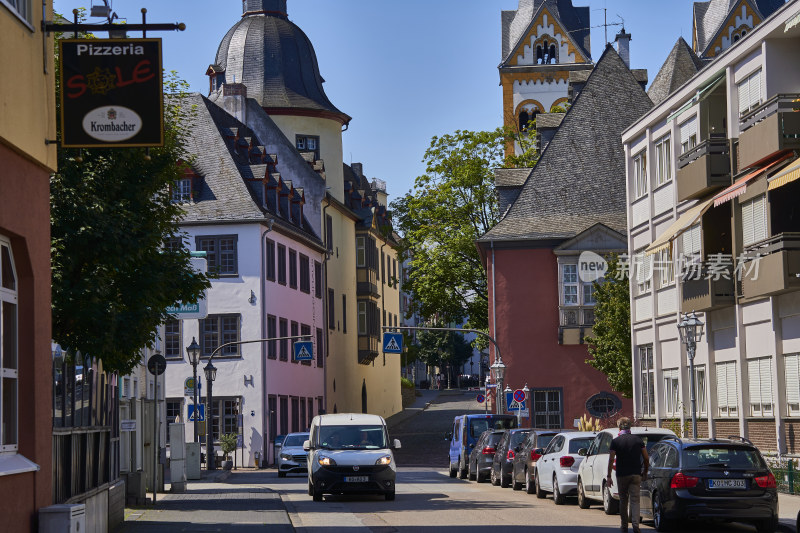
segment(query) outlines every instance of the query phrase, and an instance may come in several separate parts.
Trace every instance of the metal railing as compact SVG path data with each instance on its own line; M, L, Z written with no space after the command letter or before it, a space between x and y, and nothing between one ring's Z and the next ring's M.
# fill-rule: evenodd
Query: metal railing
M744 248L744 253L751 257L758 255L763 256L785 250L800 250L800 232L784 232L752 244Z
M592 326L595 322L595 310L594 306L561 306L559 310L560 312L560 325L564 327L569 327Z
M800 456L791 454L778 456L776 455L764 454L765 459L772 472L775 477L778 491L783 493L792 494L800 494Z
M741 133L759 122L778 112L795 112L800 111L800 93L781 93L774 96L758 106L741 115L739 121Z
M730 150L729 142L727 138L727 133L712 133L709 138L704 140L696 145L695 147L680 155L678 162L678 168L681 169L688 165L697 159L705 155L712 154L719 154L721 155L728 154Z

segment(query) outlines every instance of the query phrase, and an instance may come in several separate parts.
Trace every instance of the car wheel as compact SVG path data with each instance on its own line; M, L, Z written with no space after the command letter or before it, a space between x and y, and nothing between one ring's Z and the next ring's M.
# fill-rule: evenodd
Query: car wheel
M506 476L503 472L503 470L501 466L499 475L500 479L500 484L501 488L508 488L510 485L510 479L506 477Z
M655 530L660 532L669 531L673 524L668 520L664 518L663 511L663 505L660 494L657 493L651 496L652 504L653 526Z
M497 477L496 473L493 467L492 468L490 476L491 483L494 487L499 485L499 481Z
M318 502L322 501L323 499L323 495L322 491L320 491L316 490L316 488L312 486L313 497L313 501Z
M583 509L587 509L590 507L590 503L585 494L583 485L582 480L578 479L578 504L579 508Z
M773 533L777 528L778 521L775 517L771 519L767 519L760 521L755 524L756 528L759 533Z
M278 473L278 477L281 478L287 477L286 476L286 472L279 471Z
M618 513L619 509L619 502L612 497L610 488L605 482L603 485L603 506L605 514L612 515Z
M395 491L393 491L385 493L385 500L388 501L394 501L395 499Z
M517 478L516 471L512 470L512 489L516 491L518 491L522 489L524 484L517 481Z
M476 481L477 477L477 472L476 474L477 469L477 465L475 465L475 470L474 472L472 468L472 464L471 462L468 471L469 471L468 478L471 481Z
M556 505L563 505L566 501L566 497L560 492L557 478L555 475L553 478L553 500Z
M482 474L479 470L476 474L476 478L477 483L485 483L486 481L486 474ZM477 464L476 466L476 471L477 469Z
M455 478L457 474L457 468L454 468L452 461L449 464L449 474L450 478Z
M526 468L525 473L525 492L528 494L532 494L535 492L534 485L531 480L527 470Z
M536 497L540 499L542 499L546 498L546 492L542 490L540 484L538 475L536 475L534 479L535 485L535 489Z
M313 486L311 482L309 480L308 485L308 494L309 496L313 496Z
M466 479L468 474L467 470L466 463L463 463L463 458L459 458L458 469L458 477L461 479Z

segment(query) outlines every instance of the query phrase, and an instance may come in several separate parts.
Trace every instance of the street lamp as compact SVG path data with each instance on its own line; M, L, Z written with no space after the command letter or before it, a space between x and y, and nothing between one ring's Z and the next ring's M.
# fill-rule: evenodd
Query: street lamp
M532 411L532 401L530 397L530 389L527 383L526 382L523 388L524 389L522 389L525 395L526 401L528 402L527 409L528 407L529 417L530 419L530 414Z
M217 370L209 360L208 364L204 367L204 371L207 383L207 394L208 414L206 418L207 429L206 444L206 462L207 470L215 470L213 435L213 397L212 388L216 375Z
M491 369L495 382L497 385L497 414L502 414L503 410L501 401L503 392L503 382L506 365L501 361L503 360L499 358L492 364Z
M692 437L697 439L697 421L696 408L695 385L694 358L697 343L701 340L703 333L704 323L698 319L696 314L693 310L691 314L684 314L681 321L677 326L679 330L681 341L686 346L690 369L690 393L692 424Z
M199 410L197 392L197 368L199 361L200 347L196 342L195 336L193 337L192 342L186 349L188 355L189 361L193 368L193 384L194 388L193 393L193 399L195 412L194 413L194 442L199 442L198 424Z

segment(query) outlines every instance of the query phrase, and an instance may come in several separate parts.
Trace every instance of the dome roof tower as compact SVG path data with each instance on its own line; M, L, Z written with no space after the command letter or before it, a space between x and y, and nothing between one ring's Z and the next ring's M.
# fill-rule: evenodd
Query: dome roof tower
M312 116L334 119L344 124L350 122L350 117L336 108L326 96L313 45L303 31L287 18L287 0L243 0L243 17L227 33L220 44L216 56L215 64L210 67L209 72L215 75L224 75L224 83L241 83L247 86L247 96L256 99L269 114Z

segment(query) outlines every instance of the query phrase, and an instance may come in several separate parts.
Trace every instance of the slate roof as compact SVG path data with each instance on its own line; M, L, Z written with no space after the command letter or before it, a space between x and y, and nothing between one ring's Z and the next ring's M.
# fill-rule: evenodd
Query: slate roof
M701 57L705 55L728 16L739 0L708 0L707 2L694 2L694 25L697 35L697 47L698 53ZM763 19L769 16L786 2L784 0L750 0Z
M214 63L225 69L226 83L244 83L248 88L248 94L266 108L297 109L323 111L335 114L348 123L351 118L334 106L326 96L313 45L303 31L279 11L246 11L254 4L262 4L265 8L282 2L285 12L285 0L248 0L243 17L229 30L220 43Z
M264 182L277 187L279 181L291 184L290 178L295 180L295 200L299 201L303 193L303 184L324 189L324 179L314 172L266 114L261 117L262 127L270 131L270 139L261 139L249 128L204 96L194 93L181 99L180 104L186 114L189 134L186 144L186 157L195 173L200 176L194 186L196 190L192 202L181 204L184 211L181 223L262 222L270 219L321 246L321 242L314 229L304 216L300 225L288 218L286 208L282 209L264 198ZM280 169L291 170L281 177Z
M519 196L502 220L477 241L482 242L491 241L562 240L571 238L595 224L601 223L620 233L626 233L626 178L624 153L621 141L621 132L652 108L652 102L614 49L608 46L588 79L585 87L566 114L560 127L523 186Z
M519 187L523 185L533 170L530 168L498 168L494 170L495 180L495 187ZM540 113L539 117L542 116Z
M507 62L511 53L525 35L530 25L536 18L541 8L545 6L550 13L558 19L566 31L570 32L570 36L581 50L582 54L589 60L591 59L590 34L590 7L574 7L571 0L519 0L519 5L516 11L501 11L502 39L503 46L502 55L503 63Z
M536 117L536 129L549 128L556 128L560 126L564 118L565 114L563 113L539 113Z
M681 37L677 41L655 78L648 91L648 95L656 106L702 69L704 65L703 61L697 56L686 41Z

